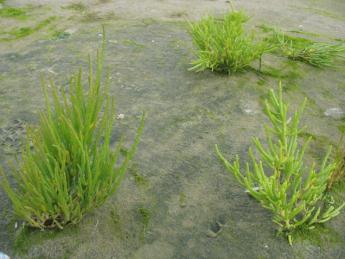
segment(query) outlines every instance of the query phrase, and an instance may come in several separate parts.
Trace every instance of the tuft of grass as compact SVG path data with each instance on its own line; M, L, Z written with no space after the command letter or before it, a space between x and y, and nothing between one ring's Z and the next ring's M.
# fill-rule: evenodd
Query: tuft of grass
M227 14L222 18L220 19L210 16L204 18L200 21L192 24L190 24L190 33L194 43L197 48L197 59L193 63L192 61L193 67L190 69L198 72L208 69L215 71L229 73L241 71L249 67L254 60L260 59L264 52L268 50L267 44L263 42L255 42L254 38L254 34L246 34L243 27L248 18L243 12L234 11Z
M32 227L43 229L48 228L62 228L68 224L77 224L85 214L104 203L107 198L117 189L125 175L127 167L135 152L144 126L144 115L142 118L133 143L125 155L121 155L120 151L123 146L123 141L119 139L114 150L110 146L115 116L113 99L109 94L109 84L103 85L102 77L105 40L104 37L102 48L97 54L96 72L89 61L88 88L83 87L81 70L71 78L68 91L63 90L59 93L59 89L50 82L51 95L49 95L47 84L43 82L43 87L46 103L46 111L41 113L39 124L36 128L28 129L27 141L17 168L13 168L12 174L14 178L16 188L11 186L4 172L2 186L12 202L14 213Z
M273 127L266 127L266 145L263 145L258 138L254 138L253 142L257 152L258 158L250 148L249 153L251 161L251 166L247 162L243 173L238 156L233 163L228 162L216 144L216 153L225 166L228 171L232 173L239 183L246 188L250 195L260 202L263 207L271 211L273 215L273 222L277 224L279 228L279 232L286 235L290 244L292 244L292 236L298 229L312 229L317 224L323 223L338 215L345 204L338 206L329 203L326 198L325 192L330 178L335 167L335 162L329 162L329 158L330 150L317 171L314 164L308 170L304 164L304 154L309 144L310 140L306 141L302 146L299 145L298 136L301 130L299 126L299 122L306 102L290 117L288 113L288 105L283 101L282 92L281 85L278 96L271 90L268 98L265 102L265 112Z
M338 58L345 58L345 46L342 44L334 44L315 42L310 41L305 39L288 36L283 33L275 31L274 33L273 40L284 55L290 59L303 62L319 68L326 67L331 67L335 66L334 60Z

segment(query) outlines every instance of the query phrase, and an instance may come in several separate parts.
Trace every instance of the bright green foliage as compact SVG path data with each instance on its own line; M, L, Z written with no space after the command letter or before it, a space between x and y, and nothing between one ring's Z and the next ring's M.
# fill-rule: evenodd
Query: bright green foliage
M296 38L286 36L283 33L275 32L274 38L278 46L281 50L284 55L293 60L297 60L311 65L317 67L329 67L334 66L334 60L337 58L344 58L345 50L345 46L341 44L334 44L322 43L314 42L306 40L296 40Z
M204 18L200 21L191 25L190 33L197 48L198 59L192 63L194 65L190 70L201 71L208 69L214 71L230 73L233 72L241 71L249 67L252 61L261 58L262 54L266 51L267 46L263 42L255 44L253 35L247 35L244 30L243 25L248 19L244 12L234 12L227 13L221 20L210 16Z
M240 184L244 186L250 194L252 196L273 213L273 221L278 224L280 233L286 234L291 245L292 241L292 233L299 228L313 228L314 224L325 222L338 215L341 209L345 204L336 208L332 205L326 204L324 194L326 190L329 179L336 164L328 162L329 152L317 171L314 165L307 169L303 162L304 154L309 142L308 140L303 146L298 145L299 123L300 117L304 108L304 104L289 118L287 104L283 102L281 87L278 97L271 89L269 97L265 104L265 112L273 126L271 127L266 127L266 138L267 144L263 145L258 138L254 138L253 141L260 159L258 160L250 148L249 153L251 160L251 166L247 163L243 174L238 156L233 163L229 163L224 157L216 145L216 150L219 157L224 164L227 170L233 174Z
M124 176L128 165L134 154L143 128L144 118L142 119L133 144L126 153L120 152L123 148L122 141L118 141L114 150L110 148L114 119L114 103L109 94L109 86L102 87L103 48L97 55L97 65L96 72L93 72L91 62L88 80L88 89L83 88L81 71L71 79L68 90L59 92L58 88L51 83L51 98L49 98L47 87L44 83L44 89L46 101L46 111L41 114L38 127L30 130L27 137L27 143L17 170L14 169L13 174L17 188L12 188L4 174L3 186L12 203L15 214L31 226L43 229L56 227L61 228L67 224L76 224L81 220L84 214L99 206L116 190Z

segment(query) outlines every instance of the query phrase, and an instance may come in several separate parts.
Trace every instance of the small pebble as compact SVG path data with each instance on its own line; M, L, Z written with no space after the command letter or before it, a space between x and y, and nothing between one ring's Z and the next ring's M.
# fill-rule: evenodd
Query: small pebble
M248 114L254 114L257 112L251 109L244 109L243 111Z
M74 33L79 29L75 28L70 28L64 31L64 32L68 34L73 34Z
M245 99L241 100L240 101L240 105L239 105L242 112L249 115L254 115L258 113L260 108L258 103L257 102Z
M216 238L218 235L219 234L212 231L213 230L208 230L207 235L207 237L214 238Z
M118 116L117 114L117 119L124 119L125 115L123 114L119 114Z
M57 74L52 68L48 68L47 71L55 75L57 75Z

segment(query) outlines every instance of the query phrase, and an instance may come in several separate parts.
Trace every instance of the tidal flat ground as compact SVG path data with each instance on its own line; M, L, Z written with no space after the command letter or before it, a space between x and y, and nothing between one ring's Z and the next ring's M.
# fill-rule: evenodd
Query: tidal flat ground
M261 74L254 69L244 73L225 75L209 72L196 73L189 70L191 61L196 58L188 28L188 21L196 21L205 14L220 15L230 10L229 0L106 0L70 1L34 0L29 2L22 0L1 0L0 17L0 163L10 177L9 162L19 155L26 125L36 124L44 105L44 100L40 85L41 78L52 80L61 88L68 85L70 75L81 67L87 72L88 53L93 54L102 41L102 24L106 31L105 67L109 74L111 92L115 97L117 118L113 140L123 136L132 140L142 112L148 113L145 128L136 156L120 189L101 207L86 216L80 224L66 227L63 231L42 231L23 228L12 215L10 202L0 189L0 250L13 258L243 258L345 258L345 212L322 226L303 234L290 246L283 236L277 236L270 214L253 199L249 197L230 174L225 171L215 154L214 145L218 144L231 161L237 153L245 160L252 136L263 137L266 120L262 104L270 88L277 89L280 80L292 111L307 98L308 102L302 121L305 128L300 138L312 136L312 142L307 154L308 162L319 161L330 145L336 144L345 128L345 73L344 62L333 68L321 69L270 54L264 55ZM264 36L263 27L278 28L291 35L323 42L345 43L345 2L341 0L251 0L237 0L232 3L238 9L243 9L251 18L247 28ZM337 193L337 199L344 199L344 193Z

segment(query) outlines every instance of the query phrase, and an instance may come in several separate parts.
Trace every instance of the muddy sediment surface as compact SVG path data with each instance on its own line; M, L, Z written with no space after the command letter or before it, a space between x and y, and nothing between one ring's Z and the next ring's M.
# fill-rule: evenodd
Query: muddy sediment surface
M26 124L35 124L44 105L40 85L40 77L49 78L62 88L67 87L70 73L80 67L87 68L87 54L93 52L102 41L101 24L105 24L107 39L105 63L110 75L111 92L116 98L117 114L124 114L117 122L114 139L121 135L131 140L143 111L147 113L145 129L134 161L120 189L104 205L85 217L79 225L68 227L62 231L37 231L16 229L9 202L0 190L1 215L0 220L0 250L16 258L271 258L345 258L345 213L300 239L291 248L284 237L277 237L269 213L246 194L230 174L226 173L215 155L214 145L218 143L230 160L237 154L245 157L253 135L263 136L263 123L268 122L262 111L262 101L270 88L277 88L279 79L283 82L285 95L293 110L305 98L310 99L302 123L307 126L306 133L315 137L307 156L317 161L325 152L328 145L337 141L341 133L339 129L343 123L342 114L331 111L345 111L345 69L341 67L323 70L269 56L264 58L263 69L267 74L260 74L254 71L230 76L208 72L198 73L188 71L193 56L193 48L185 19L195 19L206 13L222 13L230 6L224 1L116 1L86 2L84 7L64 8L72 2L66 1L58 5L52 1L33 1L27 15L36 14L33 25L52 16L56 17L51 23L22 38L0 41L0 161L9 175L7 161L13 159L15 154L20 154L20 143ZM306 35L330 42L345 39L345 4L341 1L289 1L257 1L233 1L236 5L242 7L254 16L251 25L266 23L288 30L301 29ZM23 20L0 18L10 29L22 26ZM12 5L23 8L23 1L15 0ZM272 68L278 68L280 76L272 76Z

